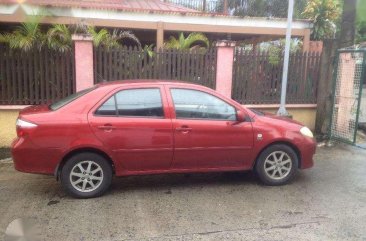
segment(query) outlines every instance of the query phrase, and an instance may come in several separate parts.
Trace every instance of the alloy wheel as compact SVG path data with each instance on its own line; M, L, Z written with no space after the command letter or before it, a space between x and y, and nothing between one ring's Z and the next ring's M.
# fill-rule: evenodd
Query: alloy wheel
M280 180L283 179L288 176L291 171L292 167L292 161L290 157L286 152L282 151L275 151L270 154L269 154L265 160L264 165L264 170L267 176L272 179L276 180Z
M99 164L93 161L88 160L77 163L74 167L73 167L70 173L70 182L73 187L77 190L81 192L91 192L97 189L101 184L103 180L103 171Z

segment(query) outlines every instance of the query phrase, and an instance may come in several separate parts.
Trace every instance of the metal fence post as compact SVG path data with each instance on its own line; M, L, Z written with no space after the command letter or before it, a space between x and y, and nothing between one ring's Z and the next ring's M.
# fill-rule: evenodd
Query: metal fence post
M355 126L354 141L353 139L354 144L356 143L356 139L358 126L359 122L359 117L361 109L362 93L363 86L363 82L365 77L366 70L366 50L365 50L361 53L363 54L362 67L360 78L358 97L359 98L358 100L356 114Z
M291 31L292 27L292 20L294 4L294 0L289 0L288 13L287 22L286 39L285 54L284 59L283 74L282 81L281 94L281 98L280 107L277 113L278 115L283 116L289 116L289 114L286 109L285 107L286 99L287 83L288 73L289 57L290 51Z

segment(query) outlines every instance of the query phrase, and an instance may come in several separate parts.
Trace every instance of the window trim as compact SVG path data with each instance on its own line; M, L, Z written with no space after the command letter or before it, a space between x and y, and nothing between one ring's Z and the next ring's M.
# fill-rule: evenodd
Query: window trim
M237 120L237 116L236 114L238 110L236 107L219 97L215 95L205 91L201 90L194 89L181 87L170 87L169 90L170 95L172 103L172 107L174 111L175 117L175 119L184 120L198 120L215 121L236 122ZM177 117L175 105L173 95L171 91L175 89L182 90L188 90L200 92L210 95L222 101L233 108L234 108L235 112L235 120L220 119L202 118L179 118Z
M132 88L120 89L112 93L112 95L110 95L96 108L95 109L93 113L93 116L98 117L108 117L127 118L137 118L156 119L165 119L166 117L164 108L164 104L163 99L162 92L160 87L143 87L139 88ZM163 110L163 115L161 116L131 116L119 115L118 113L117 100L116 96L119 92L131 90L138 90L140 89L155 89L159 90L161 102L162 112ZM116 114L114 115L104 115L98 114L96 113L100 107L104 105L112 96L114 97L115 107L116 111L115 109Z

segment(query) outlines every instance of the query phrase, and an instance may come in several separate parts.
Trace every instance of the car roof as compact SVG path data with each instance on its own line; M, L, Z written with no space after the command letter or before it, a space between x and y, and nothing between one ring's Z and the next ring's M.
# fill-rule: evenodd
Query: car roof
M161 85L172 84L176 84L180 85L196 87L202 88L208 88L206 87L201 85L195 84L188 82L173 80L168 80L150 79L133 79L129 80L120 80L110 81L99 83L98 82L98 86L119 86L133 84L145 84L143 83L150 84L156 84Z
M220 93L215 91L214 89L201 85L188 82L173 80L169 80L149 79L132 79L128 80L123 80L107 81L100 83L99 83L95 86L110 88L116 88L129 85L134 86L142 86L143 88L143 84L171 85L184 88L190 88L203 91L211 92L211 93L215 92L215 95L221 97L219 98L225 99L230 103L235 106L241 106L240 104L231 99L226 97ZM252 113L254 113L249 110L246 110Z

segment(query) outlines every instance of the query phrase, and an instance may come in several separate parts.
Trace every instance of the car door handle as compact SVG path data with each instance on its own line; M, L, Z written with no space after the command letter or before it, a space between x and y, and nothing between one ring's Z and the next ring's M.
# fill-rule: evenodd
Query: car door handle
M110 124L104 124L106 125L98 126L97 128L102 130L109 131L116 129L116 127L115 127Z
M191 131L193 129L187 126L181 126L183 127L178 127L177 126L176 131L184 132L182 133L187 133Z

